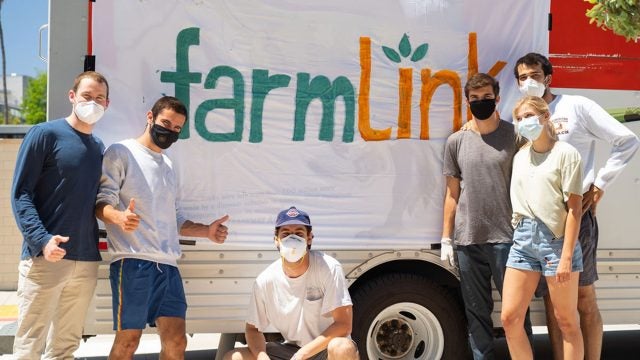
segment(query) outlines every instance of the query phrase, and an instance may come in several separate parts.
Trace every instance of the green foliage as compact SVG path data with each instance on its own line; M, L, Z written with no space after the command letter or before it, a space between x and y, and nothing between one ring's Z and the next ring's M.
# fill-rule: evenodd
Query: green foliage
M590 18L590 23L596 23L597 26L603 29L610 29L616 34L625 37L627 41L634 40L637 42L640 37L640 0L584 0L594 5L592 8L587 10L586 16Z
M607 112L620 122L635 121L640 121L640 107L629 107L625 108L621 108L607 109Z
M46 72L40 72L35 78L30 81L27 88L23 99L22 110L23 115L27 124L35 124L46 121L46 104L47 76Z
M386 46L382 46L383 51L387 58L392 61L396 63L401 63L401 56L405 58L409 57L411 55L412 47L410 43L408 35L405 33L402 38L398 46L398 51L395 50ZM429 44L425 43L418 46L413 53L410 59L413 63L421 60L426 56L428 49L428 45Z
M10 115L9 117L9 121L6 124L14 125L18 125L21 124L21 120L19 117ZM0 124L5 124L4 117L4 114L0 114Z

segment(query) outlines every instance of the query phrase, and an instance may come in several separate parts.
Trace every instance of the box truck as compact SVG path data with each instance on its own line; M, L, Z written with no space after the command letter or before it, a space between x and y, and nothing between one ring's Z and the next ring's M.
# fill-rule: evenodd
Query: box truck
M354 303L353 335L365 359L459 359L468 356L465 320L456 269L439 260L444 185L442 155L445 139L471 117L463 101L462 87L470 75L483 71L496 77L501 85L499 110L507 120L519 95L512 69L517 58L532 50L549 55L555 66L552 86L557 93L583 94L594 99L639 133L640 81L640 46L590 25L584 13L589 4L579 1L517 1L499 0L404 1L328 0L318 2L237 0L50 1L48 69L48 116L50 120L70 113L67 92L74 76L85 69L96 69L109 79L111 105L94 131L108 144L139 135L145 127L145 113L160 95L175 95L188 106L189 116L180 141L167 151L176 165L181 186L180 205L193 220L206 222L229 213L230 236L223 246L196 239L181 239L183 253L179 263L188 299L187 328L189 333L222 333L219 353L241 340L251 286L256 276L278 256L273 241L274 218L279 210L294 205L310 213L314 227L314 246L341 261ZM640 161L636 157L606 194L598 212L600 226L598 300L605 324L640 324L640 174ZM95 299L85 326L86 335L112 333L111 295L108 277L109 254L104 252ZM543 305L537 299L530 308L535 325L544 325ZM500 298L495 290L495 326L499 327ZM599 143L598 160L604 162L610 148Z

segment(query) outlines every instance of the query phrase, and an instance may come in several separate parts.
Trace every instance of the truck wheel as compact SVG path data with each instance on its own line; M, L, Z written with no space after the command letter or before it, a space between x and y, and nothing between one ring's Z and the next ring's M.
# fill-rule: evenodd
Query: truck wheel
M353 297L354 307L354 316L352 337L357 344L362 358L371 360L386 359L462 359L470 357L467 341L466 323L463 309L453 295L427 278L419 275L402 273L389 273L369 281L354 291Z

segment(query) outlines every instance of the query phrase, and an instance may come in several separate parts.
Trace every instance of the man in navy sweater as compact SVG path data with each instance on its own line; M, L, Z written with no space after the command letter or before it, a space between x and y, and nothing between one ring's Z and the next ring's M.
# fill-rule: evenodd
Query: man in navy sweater
M19 265L18 295L19 299L18 322L13 351L17 359L40 359L43 354L46 359L71 359L81 340L85 316L96 286L98 265L101 258L98 249L98 227L94 212L95 201L101 173L101 165L104 146L100 139L92 135L93 126L102 116L109 103L109 89L107 80L100 73L89 71L78 75L68 95L72 110L69 116L34 126L25 136L18 153L12 188L12 207L17 224L23 235L22 255Z

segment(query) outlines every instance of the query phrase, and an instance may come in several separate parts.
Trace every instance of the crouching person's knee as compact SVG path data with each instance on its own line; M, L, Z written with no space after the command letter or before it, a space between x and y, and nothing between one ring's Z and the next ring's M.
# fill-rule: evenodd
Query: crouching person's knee
M328 360L359 360L359 357L357 347L354 341L348 338L342 337L332 338L327 347Z
M235 349L228 351L224 354L223 359L224 360L231 360L233 359L233 355L235 351Z
M250 359L249 353L248 349L233 349L224 354L223 360L239 360Z

